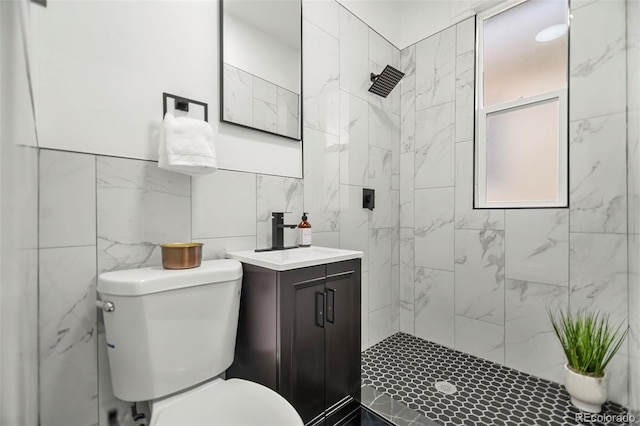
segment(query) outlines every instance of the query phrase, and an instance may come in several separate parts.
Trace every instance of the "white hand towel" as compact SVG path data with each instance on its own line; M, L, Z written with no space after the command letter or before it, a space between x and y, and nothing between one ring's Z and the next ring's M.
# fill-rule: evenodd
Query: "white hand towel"
M159 149L159 167L193 176L200 176L217 171L216 154L212 129L208 122L187 117L175 117L170 113L166 113L161 126Z

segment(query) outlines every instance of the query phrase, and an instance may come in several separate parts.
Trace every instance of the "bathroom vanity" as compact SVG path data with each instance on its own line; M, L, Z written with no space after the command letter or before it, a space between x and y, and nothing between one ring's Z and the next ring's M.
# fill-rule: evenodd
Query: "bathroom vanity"
M227 371L227 378L242 378L257 382L277 391L294 406L306 424L336 424L359 406L360 393L361 291L361 252L312 247L273 253L236 252L227 255L243 262L243 279L237 340L234 363ZM263 262L270 256L284 258L273 264ZM323 249L333 251L331 256Z

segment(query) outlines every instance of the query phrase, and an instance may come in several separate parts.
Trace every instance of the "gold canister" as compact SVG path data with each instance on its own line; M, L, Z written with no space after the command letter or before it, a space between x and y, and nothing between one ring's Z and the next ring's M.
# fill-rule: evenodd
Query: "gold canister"
M162 259L163 268L168 269L186 269L199 267L201 265L202 257L202 249L203 243L193 242L185 242L183 243L169 243L161 245Z

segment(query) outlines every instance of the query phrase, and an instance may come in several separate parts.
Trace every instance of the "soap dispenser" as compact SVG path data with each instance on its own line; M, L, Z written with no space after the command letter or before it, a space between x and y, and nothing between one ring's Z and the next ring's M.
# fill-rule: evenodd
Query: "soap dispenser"
M312 239L312 235L311 224L307 221L307 217L308 213L304 212L302 217L302 221L298 225L299 234L298 245L301 247L310 247Z

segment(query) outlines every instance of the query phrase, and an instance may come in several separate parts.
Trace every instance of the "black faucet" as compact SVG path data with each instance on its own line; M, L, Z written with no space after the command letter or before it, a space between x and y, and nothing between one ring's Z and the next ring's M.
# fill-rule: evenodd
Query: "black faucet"
M282 250L291 248L295 247L284 247L284 228L289 228L294 229L298 226L294 224L284 224L284 214L289 212L272 212L272 250Z

